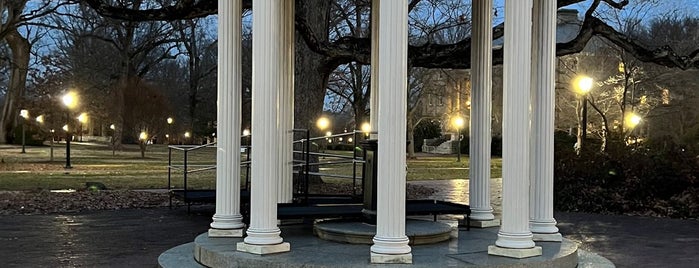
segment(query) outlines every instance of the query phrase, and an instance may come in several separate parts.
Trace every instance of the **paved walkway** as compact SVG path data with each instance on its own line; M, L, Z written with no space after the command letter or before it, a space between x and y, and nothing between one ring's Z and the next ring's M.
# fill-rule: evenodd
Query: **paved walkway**
M72 214L0 216L0 267L155 267L159 253L175 246L193 241L196 236L206 231L213 212L213 206L193 207L193 213L188 215L185 208L170 210L166 208L101 211ZM595 252L609 259L619 267L697 267L699 258L699 221L623 216L615 216L579 213L555 213L561 232L568 238L580 242L583 249ZM465 200L462 196L468 182L464 180L449 181L431 181L431 185L439 190L434 197L441 195L448 201L448 196ZM499 192L499 180L495 179L493 183L493 192ZM495 205L500 198L493 197Z

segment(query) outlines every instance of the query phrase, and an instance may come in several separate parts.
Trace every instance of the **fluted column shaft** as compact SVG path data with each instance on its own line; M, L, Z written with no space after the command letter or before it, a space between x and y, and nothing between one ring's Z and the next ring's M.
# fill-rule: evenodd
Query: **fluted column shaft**
M372 5L371 10L371 52L370 75L370 125L372 131L377 131L378 127L379 102L379 93L380 89L379 82L379 52L378 54L379 46L379 33L380 17L379 15L380 1L376 0L371 2ZM370 138L375 139L378 137L373 133Z
M407 108L407 14L407 3L403 1L384 1L378 9L381 22L378 28L378 56L380 64L378 66L379 103L378 124L378 164L381 168L377 172L377 217L376 232L371 249L372 254L388 255L402 255L398 262L408 263L413 260L407 256L411 251L405 231L406 157L405 153ZM376 258L372 255L372 262L380 262L386 258Z
M490 203L490 167L491 145L492 81L492 0L473 0L472 5L473 22L472 29L471 75L472 79L470 129L471 130L469 156L470 154L469 183L469 203L471 210L470 218L474 220L486 221L494 219L493 210Z
M532 120L531 161L532 161L530 177L531 184L530 203L530 224L531 230L538 241L537 234L557 234L558 230L553 214L553 174L554 140L555 78L555 58L557 9L555 0L536 0L534 4L532 52L532 60L533 77L531 94Z
M529 248L535 247L529 227L529 165L530 127L529 110L531 71L531 36L532 0L506 1L505 10L504 61L503 130L503 162L502 166L503 180L502 222L496 243L498 247L514 249Z
M281 244L280 230L277 225L277 192L278 184L277 177L281 168L281 164L277 155L279 148L279 128L277 112L278 108L278 96L281 85L279 78L283 68L279 63L281 48L281 28L282 0L271 0L267 1L253 1L253 28L252 73L252 116L251 121L254 134L252 138L251 189L250 218L250 226L247 231L247 236L244 240L246 244L261 245Z
M242 9L241 0L219 1L218 6L220 13L218 19L218 48L217 119L218 123L217 130L216 208L213 221L210 225L212 229L240 229L236 236L242 236L242 230L244 226L240 212L240 143L242 84L241 75L242 71L241 56L241 15ZM216 235L215 231L210 233Z
M281 40L279 64L281 68L279 80L280 80L280 88L278 101L279 105L278 115L280 131L278 132L279 136L279 151L278 155L281 166L279 177L278 203L291 203L293 196L293 180L292 173L293 149L292 145L293 141L294 103L294 41L294 35L295 31L294 22L294 1L283 1L282 16Z

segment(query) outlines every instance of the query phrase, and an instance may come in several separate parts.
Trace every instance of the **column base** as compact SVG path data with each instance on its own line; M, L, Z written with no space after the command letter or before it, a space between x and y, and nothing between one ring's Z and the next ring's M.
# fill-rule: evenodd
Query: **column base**
M210 228L208 231L208 237L243 237L243 228L237 229L220 229Z
M371 263L374 264L412 264L412 253L402 254L383 254L371 252Z
M477 220L471 219L470 222L470 227L479 228L484 228L495 227L500 226L501 222L500 219L484 220Z
M488 246L488 254L491 255L501 256L520 259L525 258L533 257L542 255L542 246L536 246L532 248L517 249L513 248L506 248L493 245Z
M244 242L239 242L236 246L236 250L241 252L245 252L260 255L264 255L277 253L288 252L290 251L290 245L287 241L279 244L267 245L260 245L248 244Z
M562 235L559 233L533 233L533 239L534 241L545 242L561 242L562 240Z

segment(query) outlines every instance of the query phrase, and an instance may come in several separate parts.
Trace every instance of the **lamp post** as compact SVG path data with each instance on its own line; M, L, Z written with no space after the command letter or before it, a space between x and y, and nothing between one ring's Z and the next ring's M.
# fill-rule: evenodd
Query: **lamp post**
M40 129L44 122L44 115L40 115L35 118L35 119L37 123L40 127ZM53 131L52 133L50 143L50 161L53 161Z
M115 154L115 147L116 149L115 142L115 132L116 128L114 124L111 124L109 128L111 129L111 137L110 141L112 146L111 145L113 152L113 157Z
M50 144L50 162L53 162L54 158L54 150L53 146L54 140L55 130L53 129L50 130L51 135Z
M371 126L370 123L366 122L361 125L361 130L364 134L366 139L367 138L368 138L370 134L371 130Z
M168 133L166 135L167 141L169 146L170 142L171 144L170 137L171 131L171 127L174 122L174 119L172 117L168 117L166 120L168 125Z
M624 122L627 127L631 132L642 120L642 119L639 115L634 112L628 112L625 116L625 122Z
M328 118L326 117L321 117L317 120L316 125L321 133L328 127L330 123ZM320 147L322 147L323 144L322 143ZM323 150L323 154L325 151L326 150ZM327 143L327 139L326 137L326 141ZM326 136L328 136L327 134Z
M62 97L62 101L67 110L66 111L66 124L63 129L65 130L66 134L66 163L65 168L68 169L72 168L70 161L70 141L72 137L69 126L70 120L70 110L77 106L78 99L76 92L69 91Z
M26 153L25 147L26 141L26 123L29 117L29 113L28 110L24 109L23 109L21 110L20 111L20 115L23 119L22 124L22 149L21 153Z
M141 151L141 157L144 158L145 158L145 150L147 146L148 139L148 135L147 132L143 131L139 133L139 143Z
M586 141L587 127L587 111L588 97L589 93L592 88L594 82L593 79L587 76L581 76L576 79L576 83L575 85L578 92L582 97L582 108L581 131L581 137L578 146L579 151L583 147Z
M461 129L464 125L464 120L462 117L458 116L454 119L454 126L456 127L457 131L457 162L461 162L461 139L462 141L461 133Z
M188 131L187 130L184 134L185 140L185 142L186 144L191 136L191 133Z
M85 124L87 122L88 118L87 113L83 112L77 118L80 124L79 132L80 134L80 142L83 142L83 124Z

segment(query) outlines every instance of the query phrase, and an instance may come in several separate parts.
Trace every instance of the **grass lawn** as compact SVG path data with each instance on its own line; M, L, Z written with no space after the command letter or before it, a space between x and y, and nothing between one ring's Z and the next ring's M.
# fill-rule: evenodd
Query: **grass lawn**
M138 145L125 145L124 150L117 150L114 156L112 150L105 144L79 143L71 143L71 161L72 169L65 169L65 143L54 144L54 161L49 161L50 146L38 147L28 147L25 154L20 153L21 147L14 145L0 145L0 190L79 189L85 188L85 182L101 182L111 189L140 189L167 188L168 179L168 151L166 145L149 145L144 158L141 158ZM468 156L462 156L461 162L456 162L456 156L430 156L408 160L408 180L464 179L468 177ZM215 165L215 148L205 148L188 154L189 170ZM199 189L212 189L215 185L215 169L189 174L188 188ZM352 175L352 163L321 166L321 173ZM491 177L501 177L501 159L495 157L492 162ZM174 187L182 187L183 176L181 170L172 172L172 180ZM184 153L173 149L173 165L182 165ZM329 157L319 159L322 163L339 160ZM357 176L361 176L361 164L357 164ZM340 181L323 176L324 180L329 182ZM352 152L336 152L350 156Z

